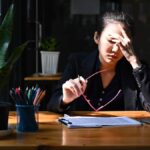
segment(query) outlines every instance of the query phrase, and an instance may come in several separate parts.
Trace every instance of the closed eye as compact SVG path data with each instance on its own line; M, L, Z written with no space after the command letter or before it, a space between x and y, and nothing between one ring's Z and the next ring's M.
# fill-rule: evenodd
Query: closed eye
M109 40L108 41L109 43L113 44L117 43L115 41Z

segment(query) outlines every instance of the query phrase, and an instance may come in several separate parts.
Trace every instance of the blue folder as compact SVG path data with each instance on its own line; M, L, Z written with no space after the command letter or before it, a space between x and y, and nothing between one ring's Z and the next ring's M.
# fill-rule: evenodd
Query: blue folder
M65 114L64 117L61 117L57 120L67 126L69 128L82 128L97 127L101 127L118 126L133 126L142 125L142 123L141 122L131 118L125 116L121 117L101 117L85 116L70 116Z

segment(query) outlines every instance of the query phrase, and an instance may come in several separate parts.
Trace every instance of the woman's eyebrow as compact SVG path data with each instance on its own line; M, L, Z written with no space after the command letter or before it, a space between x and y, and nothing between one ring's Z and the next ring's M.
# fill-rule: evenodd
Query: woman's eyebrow
M108 41L112 41L113 39L117 39L110 34L108 34L106 38L107 38Z
M108 34L106 38L109 40L113 39L112 38L112 35L110 34Z

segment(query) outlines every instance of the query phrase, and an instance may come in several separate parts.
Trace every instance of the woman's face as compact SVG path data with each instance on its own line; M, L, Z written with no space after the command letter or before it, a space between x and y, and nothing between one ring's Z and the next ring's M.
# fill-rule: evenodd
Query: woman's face
M110 23L112 24L108 24L104 29L101 34L98 38L97 42L96 42L98 45L99 53L99 57L101 61L102 64L111 65L115 65L123 56L123 55L118 45L112 40L112 36L122 36L122 32L121 32L120 28L122 28L122 25L118 23Z

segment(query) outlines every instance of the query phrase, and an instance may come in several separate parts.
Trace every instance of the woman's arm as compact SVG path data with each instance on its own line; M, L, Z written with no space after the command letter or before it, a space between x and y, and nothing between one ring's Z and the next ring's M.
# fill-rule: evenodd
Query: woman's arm
M48 104L48 110L50 111L59 112L59 113L63 112L69 108L70 103L80 96L84 91L86 87L86 81L81 77L80 76L80 81L78 77L80 70L80 66L81 62L80 58L85 58L81 56L83 55L72 55L69 57L69 61L66 67L62 76L62 78L59 82L57 86L53 92L53 93Z
M144 65L141 65L141 67L134 69L133 70L133 74L134 76L138 86L140 90L140 99L143 107L146 111L150 111L150 76L148 66Z

